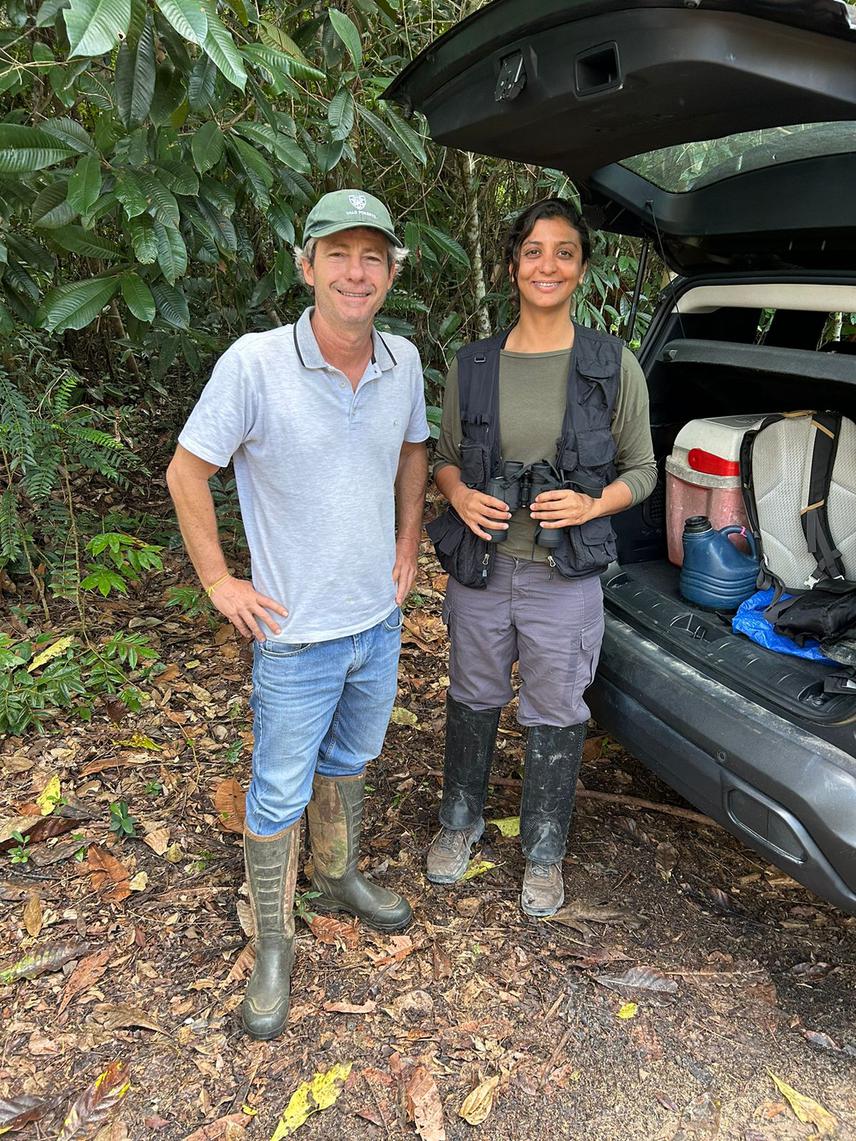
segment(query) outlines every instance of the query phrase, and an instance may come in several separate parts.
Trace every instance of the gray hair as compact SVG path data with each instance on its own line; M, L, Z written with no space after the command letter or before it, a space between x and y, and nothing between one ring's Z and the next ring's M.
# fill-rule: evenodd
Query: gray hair
M311 237L307 241L305 246L294 245L294 261L301 281L306 284L302 265L303 261L313 264L318 238ZM409 251L406 247L400 247L391 242L387 242L388 251L387 252L388 266L391 270L394 266L399 269L408 255Z

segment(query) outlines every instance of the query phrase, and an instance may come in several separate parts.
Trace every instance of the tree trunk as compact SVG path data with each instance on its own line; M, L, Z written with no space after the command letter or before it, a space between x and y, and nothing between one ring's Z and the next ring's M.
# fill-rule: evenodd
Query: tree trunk
M475 319L479 337L483 339L491 336L492 331L486 304L486 289L481 248L481 227L478 197L478 190L473 155L468 152L459 152L459 167L464 194L465 206L465 238L471 263L471 275L473 298L475 305Z

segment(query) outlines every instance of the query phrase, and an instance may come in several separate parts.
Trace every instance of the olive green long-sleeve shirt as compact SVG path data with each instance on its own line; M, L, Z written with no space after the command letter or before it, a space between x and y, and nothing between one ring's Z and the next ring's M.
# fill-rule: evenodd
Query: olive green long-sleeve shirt
M553 463L566 405L567 381L572 349L533 354L502 351L500 357L499 383L500 435L503 459L529 463L547 459ZM633 505L651 495L657 476L650 430L647 389L643 373L635 357L625 348L622 352L620 386L611 426L617 449L615 460L618 476L630 489ZM459 406L457 361L453 361L447 376L440 433L433 474L446 464L461 467L460 450L462 435ZM513 513L503 550L506 555L541 561L546 560L547 552L534 544L535 526L526 507Z

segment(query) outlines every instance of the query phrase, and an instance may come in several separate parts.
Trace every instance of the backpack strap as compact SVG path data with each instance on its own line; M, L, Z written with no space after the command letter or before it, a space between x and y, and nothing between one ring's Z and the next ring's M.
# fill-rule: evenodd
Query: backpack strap
M756 540L761 555L757 585L759 590L774 586L776 591L773 602L777 602L784 588L770 572L767 566L756 504L753 474L753 451L756 438L764 429L782 419L782 414L775 413L768 416L753 430L745 433L741 442L739 461L742 497L749 528Z
M801 510L801 522L808 549L816 562L816 568L806 584L811 587L823 579L841 579L845 577L841 554L834 542L830 531L827 507L827 498L838 446L841 419L840 414L832 412L817 412L812 419L815 436L809 479L808 502Z

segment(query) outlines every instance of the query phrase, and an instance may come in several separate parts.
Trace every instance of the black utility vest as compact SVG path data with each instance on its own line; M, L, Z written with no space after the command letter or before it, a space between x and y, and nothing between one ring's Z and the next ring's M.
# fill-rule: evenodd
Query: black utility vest
M615 458L616 448L610 427L620 387L622 344L617 338L576 325L567 386L566 407L553 463L568 479L576 472L605 487L616 478ZM510 331L469 345L457 353L460 414L463 436L461 447L461 481L483 492L490 478L501 473L503 461L518 459L513 456L502 456L499 435L499 375L500 353ZM550 552L560 575L567 578L583 577L602 572L616 556L615 536L609 517L600 517L563 530L561 544Z

